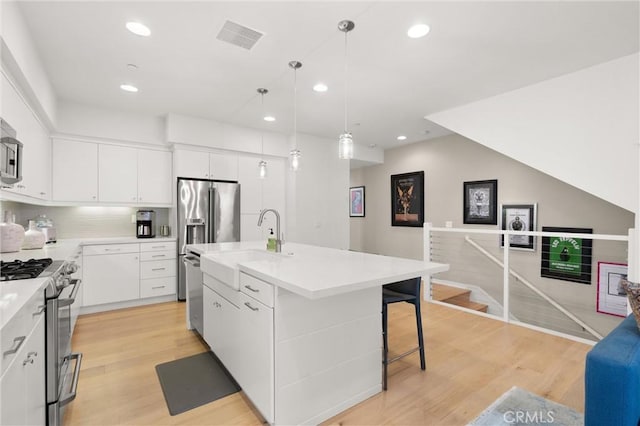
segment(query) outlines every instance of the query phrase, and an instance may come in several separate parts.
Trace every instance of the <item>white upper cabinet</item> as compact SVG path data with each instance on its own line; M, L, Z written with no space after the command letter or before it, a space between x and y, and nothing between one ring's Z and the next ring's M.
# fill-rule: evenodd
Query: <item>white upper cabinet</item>
M178 149L174 151L174 159L175 177L181 177L236 181L238 180L238 155L230 153L210 153L206 152Z
M54 201L75 202L92 202L129 204L151 206L171 204L172 182L172 156L170 152L114 145L72 141L59 139L53 141L53 197Z
M246 214L258 214L262 208L262 186L263 180L259 178L258 169L259 157L240 156L238 170L239 178L238 180L241 185L241 213ZM268 173L272 171L268 169Z
M208 179L209 173L209 154L205 152L184 150L175 150L173 155L174 163L174 170L176 177L183 177Z
M23 144L22 175L23 179L11 188L2 188L14 193L48 201L51 197L51 165L50 161L51 155L51 143L48 130L38 119L27 104L3 74L0 89L2 96L3 118L16 132L17 139Z
M134 203L138 202L138 191L137 187L138 183L137 172L138 166L137 149L128 147L109 145L100 145L98 158L99 194L99 200L102 202L115 202Z
M73 141L58 139L54 139L52 153L53 200L58 201L79 202L98 202L98 144Z
M237 181L238 179L238 155L234 154L225 154L211 153L209 156L209 179Z
M171 204L172 200L171 196L172 192L172 156L171 152L166 151L144 150L138 149L138 201L143 204L147 203L160 204Z
M274 215L269 214L264 217L262 227L257 227L258 216L261 210L268 208L277 210L281 218L281 232L284 233L285 219L285 188L286 160L282 158L267 157L267 178L261 179L258 174L258 164L261 157L240 155L239 160L238 173L241 186L241 240L246 241L267 238L269 228L276 230L276 223Z

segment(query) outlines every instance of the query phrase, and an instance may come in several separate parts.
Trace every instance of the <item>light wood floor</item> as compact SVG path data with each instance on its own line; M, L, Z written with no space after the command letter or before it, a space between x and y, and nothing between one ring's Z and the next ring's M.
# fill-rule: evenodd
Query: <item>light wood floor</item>
M384 424L407 425L463 425L474 418L500 395L515 385L583 412L584 394L584 360L590 346L426 302L422 306L428 370L421 372L417 353L390 365L389 390L375 396L327 421L331 425L373 425ZM241 392L176 416L169 415L155 371L155 365L201 352L207 349L206 345L192 333L185 329L185 304L173 302L82 316L78 320L73 341L74 350L84 354L77 397L65 413L65 425L257 425L263 421ZM389 320L390 349L397 354L414 346L415 326L412 306L405 304L390 305Z

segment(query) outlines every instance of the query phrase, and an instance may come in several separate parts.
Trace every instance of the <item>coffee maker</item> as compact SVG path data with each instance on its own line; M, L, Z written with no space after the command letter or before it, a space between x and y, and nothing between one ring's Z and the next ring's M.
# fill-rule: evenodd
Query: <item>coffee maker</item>
M152 210L138 210L136 216L137 220L136 224L137 234L137 238L151 238L155 237L154 227L155 217L155 212Z

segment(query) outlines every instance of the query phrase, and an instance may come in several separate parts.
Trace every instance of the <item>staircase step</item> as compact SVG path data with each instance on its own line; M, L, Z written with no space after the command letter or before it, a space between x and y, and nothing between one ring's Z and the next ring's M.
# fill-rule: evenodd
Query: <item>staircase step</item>
M470 300L471 291L467 289L444 285L445 284L432 283L432 298L435 300L482 312L487 313L488 309L488 305L476 302Z
M458 306L464 307L470 309L482 312L487 313L488 309L488 305L476 302L471 301L468 301L464 302L454 303Z
M465 289L457 287L448 286L442 284L432 283L432 296L433 300L445 302L450 302L454 301L458 302L467 301L469 300L470 290Z

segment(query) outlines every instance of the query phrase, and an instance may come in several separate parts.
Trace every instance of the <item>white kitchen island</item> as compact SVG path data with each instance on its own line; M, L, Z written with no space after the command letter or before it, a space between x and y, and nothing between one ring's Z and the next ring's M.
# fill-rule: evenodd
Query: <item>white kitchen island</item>
M282 253L267 253L262 242L189 245L188 249L201 255L201 264L204 280L204 339L239 383L245 393L269 423L278 425L317 424L380 392L382 388L382 366L381 285L406 279L446 271L449 265L290 243L283 245Z

